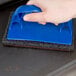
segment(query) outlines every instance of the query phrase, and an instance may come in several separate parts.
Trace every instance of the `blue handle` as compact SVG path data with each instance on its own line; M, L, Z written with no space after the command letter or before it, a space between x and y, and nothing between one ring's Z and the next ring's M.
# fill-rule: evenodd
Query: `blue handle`
M23 18L23 16L27 14L34 13L42 12L42 11L39 7L32 5L23 5L19 7L18 7L14 13L12 19L12 26L14 23L18 23L21 27L22 23L21 25L22 22L21 22ZM66 26L65 27L65 23L64 23L59 27L60 31L60 32L66 27L66 29L69 29L70 32L72 30L70 26L70 24L69 24ZM51 16L51 15L50 14L50 16Z
M23 5L19 7L18 7L14 13L13 16L13 21L12 19L13 23L16 22L20 23L20 20L24 18L22 17L27 14L34 13L42 12L41 11L41 9L33 5ZM15 18L15 19L14 20L14 18Z

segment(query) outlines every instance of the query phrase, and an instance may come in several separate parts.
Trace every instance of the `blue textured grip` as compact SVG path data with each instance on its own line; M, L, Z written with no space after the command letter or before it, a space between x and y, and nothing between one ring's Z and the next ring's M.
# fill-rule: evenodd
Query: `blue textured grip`
M22 40L37 41L43 42L54 43L61 44L72 45L72 38L73 40L72 35L73 35L72 32L73 34L72 30L73 32L72 28L73 30L72 25L72 20L65 23L59 24L59 26L55 26L54 24L50 23L48 23L44 26L40 24L36 23L38 22L33 22L23 21L23 16L27 14L33 13L36 12L34 13L38 12L36 13L41 12L42 12L41 9L33 5L25 5L18 7L12 16L9 26L7 38L9 40Z
M14 13L12 19L12 25L16 23L18 23L22 28L21 24L22 26L21 22L22 23L21 21L23 20L23 16L27 14L34 13L38 12L36 13L41 12L41 9L33 5L27 6L29 5L24 5L22 6L21 6L18 8L17 9Z

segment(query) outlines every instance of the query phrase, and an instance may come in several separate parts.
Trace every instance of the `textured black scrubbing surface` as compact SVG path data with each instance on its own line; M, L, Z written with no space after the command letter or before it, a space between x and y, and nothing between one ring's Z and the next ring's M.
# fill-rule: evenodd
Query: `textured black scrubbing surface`
M50 49L50 50L72 51L74 49L74 37L73 37L73 44L72 45L65 45L65 44L54 44L54 43L38 42L38 41L27 41L27 40L9 40L7 39L8 29L9 28L9 22L10 22L11 16L10 16L6 30L2 41L3 45L6 45L6 46L14 46L14 47L30 47L30 48ZM73 33L74 33L74 32ZM73 36L74 36L74 35Z
M9 46L20 47L26 47L30 48L28 47L33 48L37 48L44 49L55 50L68 51L73 51L74 47L73 45L69 46L70 45L63 45L57 44L53 44L49 43L51 44L47 43L35 42L28 41L24 41L12 40L4 40L3 38L3 45Z

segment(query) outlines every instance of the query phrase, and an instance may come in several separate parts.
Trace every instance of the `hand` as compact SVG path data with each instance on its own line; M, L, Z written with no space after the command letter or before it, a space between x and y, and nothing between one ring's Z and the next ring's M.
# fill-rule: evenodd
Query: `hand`
M42 12L40 13L35 13L29 14L23 17L25 18L22 18L26 21L31 21L38 22L42 24L46 24L46 22L50 22L56 24L54 25L58 25L60 23L66 22L70 20L75 17L76 13L76 0L31 0L26 4L29 5L35 5L41 8L42 10Z

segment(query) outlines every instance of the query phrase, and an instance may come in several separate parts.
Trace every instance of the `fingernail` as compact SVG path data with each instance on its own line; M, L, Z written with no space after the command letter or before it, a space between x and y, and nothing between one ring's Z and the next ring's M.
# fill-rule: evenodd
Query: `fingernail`
M40 24L45 25L47 23L45 22L37 22Z
M56 23L54 24L57 26L60 24Z
M29 19L29 17L28 16L24 16L23 19L24 21L28 21Z

